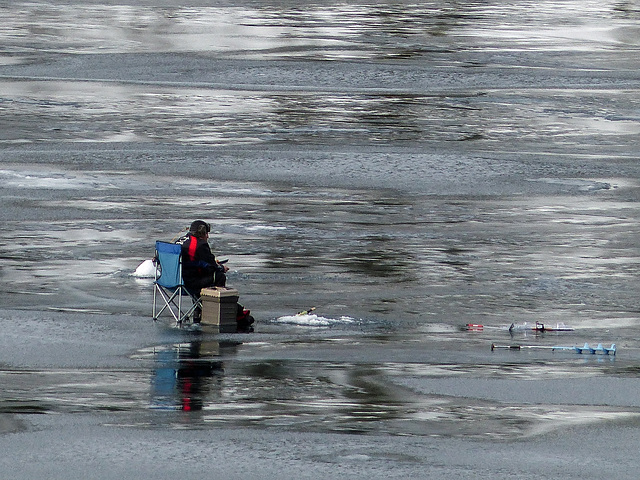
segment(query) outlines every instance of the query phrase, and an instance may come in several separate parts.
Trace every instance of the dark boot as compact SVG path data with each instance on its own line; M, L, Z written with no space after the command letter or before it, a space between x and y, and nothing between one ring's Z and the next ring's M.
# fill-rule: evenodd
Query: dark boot
M244 308L242 305L238 304L237 317L237 333L250 333L254 331L253 324L255 320L250 314L250 310Z
M198 324L201 323L202 312L201 308L197 308L194 310L193 317L193 322L194 324Z

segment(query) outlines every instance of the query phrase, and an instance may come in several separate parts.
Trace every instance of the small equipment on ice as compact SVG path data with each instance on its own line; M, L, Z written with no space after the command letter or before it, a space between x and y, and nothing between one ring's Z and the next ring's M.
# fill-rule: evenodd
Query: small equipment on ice
M516 332L525 332L529 331L540 332L558 332L573 331L575 329L562 323L558 323L554 325L545 324L537 321L534 323L525 322L521 324L517 324L513 323L509 326L500 327L490 326L479 324L467 324L465 329L473 331L481 331L485 329L494 329L507 330L511 333Z
M297 313L296 316L310 315L312 312L316 310L316 308L315 306L308 309L309 310L304 310Z
M591 354L616 355L616 345L612 343L611 347L604 347L601 343L596 347L592 347L586 342L583 347L577 346L553 346L531 345L503 345L491 344L491 350L498 349L520 350L525 349L542 349L554 351L567 351L580 354L586 353L587 354Z

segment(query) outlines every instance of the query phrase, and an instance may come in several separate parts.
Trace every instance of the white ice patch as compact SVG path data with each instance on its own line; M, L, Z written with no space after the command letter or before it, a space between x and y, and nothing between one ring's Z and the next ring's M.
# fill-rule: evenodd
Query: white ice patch
M115 188L109 179L100 178L99 171L92 174L78 173L74 173L59 171L24 171L0 170L0 176L5 186L10 187L38 189L98 189Z
M438 323L428 323L423 325L418 328L420 332L436 334L440 333L445 334L450 333L454 333L459 331L459 327L454 325Z
M256 231L281 230L286 230L286 226L278 226L260 225L256 225L254 226L250 226L246 228L249 231Z
M152 260L146 260L140 264L132 275L136 277L143 278L152 278L155 276L155 272L156 268Z
M320 316L313 314L306 314L304 315L297 315L283 316L276 319L277 323L289 324L302 326L319 327L327 327L335 325L355 324L355 319L345 316L343 316L338 319L333 319Z

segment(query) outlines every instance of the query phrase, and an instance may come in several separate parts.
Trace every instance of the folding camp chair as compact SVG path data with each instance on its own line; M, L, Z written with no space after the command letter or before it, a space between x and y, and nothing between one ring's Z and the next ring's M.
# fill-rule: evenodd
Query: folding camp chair
M154 261L156 266L153 301L153 316L154 322L163 312L168 311L174 318L178 327L191 317L197 308L201 308L201 300L184 286L182 275L181 245L157 241Z

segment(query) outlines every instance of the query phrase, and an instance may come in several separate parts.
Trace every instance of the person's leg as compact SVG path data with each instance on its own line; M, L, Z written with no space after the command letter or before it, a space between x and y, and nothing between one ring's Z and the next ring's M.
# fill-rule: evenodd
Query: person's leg
M202 310L200 306L198 306L194 309L193 316L193 323L201 323L202 314ZM201 294L201 289L197 289L191 290L196 298L200 298Z
M202 288L206 288L212 286L213 282L213 275L207 275L207 276L190 280L188 284L185 281L185 286L191 295L197 298L200 298ZM195 308L193 315L193 323L200 323L202 315L202 310L199 306Z

